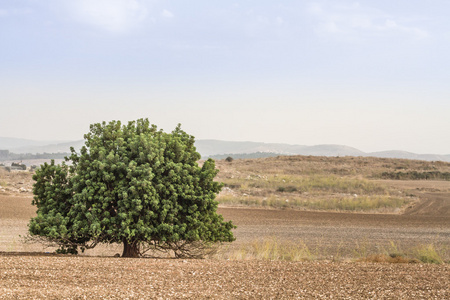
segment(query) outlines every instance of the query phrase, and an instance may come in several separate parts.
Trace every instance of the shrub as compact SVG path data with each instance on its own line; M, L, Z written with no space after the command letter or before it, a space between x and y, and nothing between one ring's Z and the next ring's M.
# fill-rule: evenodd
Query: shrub
M430 245L422 245L415 250L415 256L421 261L425 263L428 263L441 264L444 262L442 258L438 253L433 244L428 244Z
M294 186L282 186L278 187L277 191L280 192L296 192L297 190L298 189Z
M234 159L230 156L229 156L224 160L227 162L232 162L233 160Z
M33 189L34 197L33 204L37 206L37 216L30 221L29 228L30 234L59 245L61 252L76 252L78 246L82 249L95 247L98 243L123 243L124 247L123 256L136 257L150 250L171 251L178 257L199 257L211 244L233 241L232 222L223 222L223 216L216 214L217 204L215 197L223 185L213 180L218 171L213 160L209 159L199 168L197 161L201 158L194 146L194 137L187 134L179 126L171 133L165 133L149 123L148 119L141 119L122 126L120 122L114 122L91 125L89 133L85 135L86 143L79 155L73 149L70 157L65 159L71 164L55 165L54 161L39 168L33 178L36 182Z

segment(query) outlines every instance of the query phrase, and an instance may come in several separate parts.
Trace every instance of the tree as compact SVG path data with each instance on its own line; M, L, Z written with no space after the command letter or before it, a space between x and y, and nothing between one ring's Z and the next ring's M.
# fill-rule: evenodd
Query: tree
M176 257L201 257L211 245L224 242L231 242L235 239L230 229L234 228L231 222L225 222L222 216L217 214L216 196L223 184L213 181L218 171L212 159L205 161L201 167L197 164L200 157L194 146L195 139L180 129L180 124L171 134L159 130L146 119L140 119L122 126L120 121L90 125L90 133L85 135L85 144L78 155L72 147L70 157L65 158L67 163L56 165L53 161L40 167L32 178L36 181L33 188L34 197L33 204L37 206L37 216L31 219L29 226L29 232L31 236L60 246L60 252L76 253L79 247L82 250L92 248L101 243L123 243L124 247L122 257L137 257L150 250L173 251Z

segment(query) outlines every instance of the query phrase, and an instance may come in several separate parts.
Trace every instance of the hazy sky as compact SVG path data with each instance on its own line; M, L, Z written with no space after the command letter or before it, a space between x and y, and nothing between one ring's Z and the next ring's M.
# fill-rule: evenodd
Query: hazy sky
M116 119L126 121L148 116L151 122L169 132L180 122L184 130L200 139L212 139L287 143L307 145L326 144L344 144L365 151L375 151L397 149L420 153L450 154L450 2L446 0L308 1L231 1L83 0L1 0L0 5L0 136L47 140L80 140L89 129L89 124Z

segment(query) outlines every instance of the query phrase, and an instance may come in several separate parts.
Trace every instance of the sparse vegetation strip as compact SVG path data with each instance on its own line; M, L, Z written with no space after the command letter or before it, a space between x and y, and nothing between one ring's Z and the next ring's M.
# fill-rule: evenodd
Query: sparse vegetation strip
M407 199L390 197L391 196L365 196L355 197L351 196L345 197L330 197L307 199L309 198L294 197L284 198L271 196L273 197L264 198L248 196L240 197L222 196L218 198L220 204L234 206L243 206L277 208L283 208L304 209L313 210L336 211L370 212L394 212L400 210L409 202Z
M259 260L282 261L311 261L318 260L378 262L389 263L428 263L437 264L450 263L450 260L445 261L444 257L450 256L450 249L449 245L421 244L404 249L398 244L393 241L386 245L371 245L367 242L363 242L355 244L353 251L344 253L342 249L337 244L334 252L323 252L320 247L309 247L305 242L301 241L294 242L282 241L273 236L269 238L257 239L240 245L238 249L230 249L223 251L219 251L214 257L218 259L239 260Z
M406 180L445 180L450 181L450 172L445 172L433 171L425 172L410 171L406 172L384 172L381 174L381 178L385 179Z
M320 210L347 211L394 212L409 204L413 199L401 191L392 189L363 178L347 177L341 177L334 175L327 175L317 174L309 176L303 175L260 175L250 174L244 177L240 173L240 177L226 178L221 178L229 192L221 194L218 199L222 205L236 205L257 206L277 208L290 208Z

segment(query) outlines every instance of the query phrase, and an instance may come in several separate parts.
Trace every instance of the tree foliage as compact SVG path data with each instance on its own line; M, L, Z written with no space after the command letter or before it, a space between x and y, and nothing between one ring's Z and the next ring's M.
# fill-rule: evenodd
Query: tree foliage
M224 221L222 216L217 214L216 194L220 191L222 184L214 181L217 171L214 161L209 159L200 167L197 161L201 158L194 146L194 138L181 130L180 125L169 134L159 130L146 119L142 119L123 125L118 121L91 125L89 133L85 135L85 144L78 155L72 147L70 157L66 157L67 164L55 165L54 161L39 168L32 178L36 181L33 188L34 197L33 204L37 206L37 216L31 219L28 232L33 236L59 245L62 252L76 253L78 249L92 248L101 243L124 243L123 256L139 256L150 250L173 251L176 257L195 257L203 255L208 247L217 243L233 241L232 223Z

